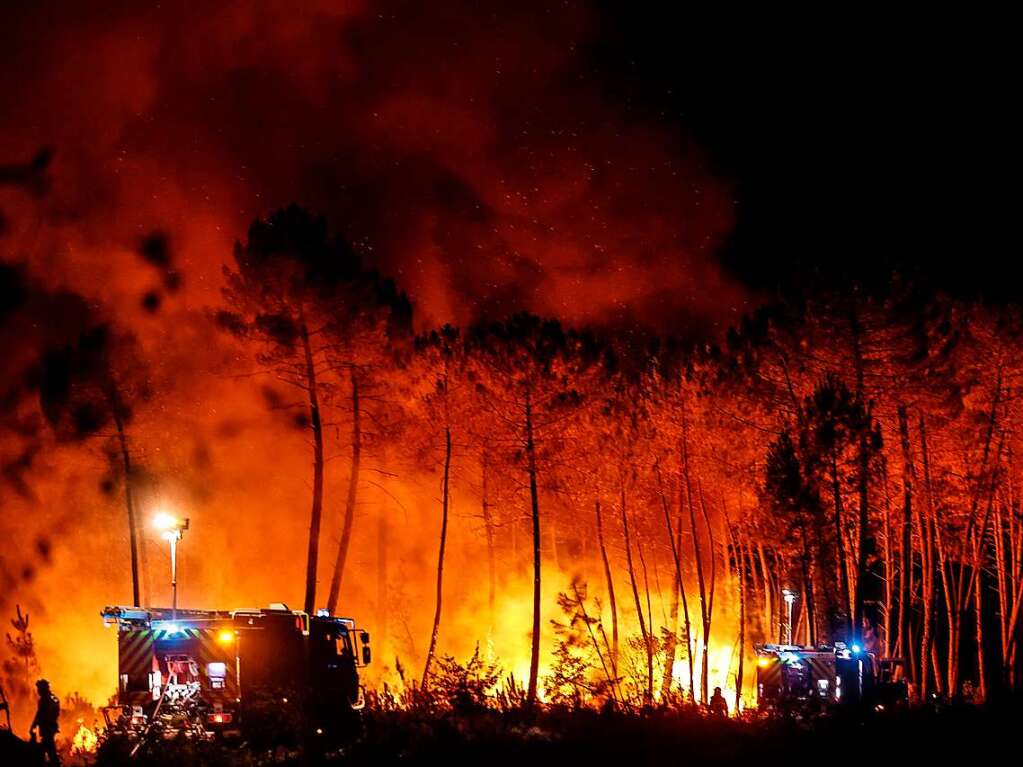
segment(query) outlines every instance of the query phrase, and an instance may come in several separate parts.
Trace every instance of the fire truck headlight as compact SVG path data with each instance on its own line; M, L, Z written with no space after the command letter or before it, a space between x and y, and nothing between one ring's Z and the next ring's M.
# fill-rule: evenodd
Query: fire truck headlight
M223 630L218 634L217 638L218 642L225 645L230 644L234 641L235 635L233 631L227 630Z
M760 657L757 661L759 667L763 668L767 667L770 663L770 659L766 657Z

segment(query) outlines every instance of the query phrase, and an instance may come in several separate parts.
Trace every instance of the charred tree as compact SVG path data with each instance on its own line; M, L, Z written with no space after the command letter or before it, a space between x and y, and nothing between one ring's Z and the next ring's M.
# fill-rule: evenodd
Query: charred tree
M537 480L537 467L534 434L532 392L527 383L524 395L524 409L525 445L530 495L533 551L533 610L529 677L527 691L527 705L531 707L535 705L537 694L540 649L541 609L541 536L540 513Z
M442 484L442 519L439 542L435 600L435 610L431 635L426 658L422 680L423 688L427 686L430 676L431 665L434 657L440 628L442 606L444 562L447 537L449 506L449 482L452 452L450 427L446 423L444 432L445 444L444 464Z
M115 388L111 386L110 391L111 409L116 429L124 473L124 491L129 533L131 577L132 582L133 606L140 606L139 570L138 559L138 528L133 490L133 472L130 453L127 440L122 406Z
M310 427L313 434L313 489L307 552L307 563L304 608L305 612L310 615L314 614L318 563L318 554L322 513L324 482L324 449L322 419L320 410L318 386L315 365L309 337L309 332L304 313L300 304L298 314L300 319L299 332L302 343L306 382L306 388L309 400ZM328 609L333 613L333 605L329 604Z
M496 533L489 491L489 451L485 444L482 451L481 468L481 507L487 551L488 575L488 640L494 631L497 580L496 557Z
M640 598L633 560L631 540L626 505L625 491L623 486L620 492L620 509L623 533L626 553L627 569L633 594L637 617L646 658L647 668L647 682L643 700L648 703L652 700L653 688L653 654L642 605Z
M362 435L359 380L354 369L350 373L352 423L351 440L351 462L342 529L334 565L327 607L330 614L334 614L340 597L340 591L354 524L362 449Z
M619 633L617 605L612 574L604 538L601 508L600 502L598 499L595 503L596 526L598 541L604 570L612 621L612 637L611 662L613 674L617 677L617 671L619 647Z

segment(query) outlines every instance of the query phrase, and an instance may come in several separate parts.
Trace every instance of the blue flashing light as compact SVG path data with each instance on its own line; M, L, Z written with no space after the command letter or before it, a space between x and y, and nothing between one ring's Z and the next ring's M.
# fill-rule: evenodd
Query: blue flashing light
M182 633L182 630L179 624L174 622L154 622L153 628L157 630L161 630L169 634L173 634Z
M858 654L862 651L862 647L858 644L852 644L851 649L854 654Z

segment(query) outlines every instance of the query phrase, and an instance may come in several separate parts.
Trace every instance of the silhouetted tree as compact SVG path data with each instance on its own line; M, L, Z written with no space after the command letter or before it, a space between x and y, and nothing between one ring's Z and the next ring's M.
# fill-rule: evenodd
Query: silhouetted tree
M554 449L550 443L557 440L557 426L569 417L582 397L574 377L595 362L598 350L592 338L566 331L558 322L520 313L505 321L480 324L469 329L468 342L479 387L487 392L486 405L504 421L512 435L511 443L513 459L524 472L528 482L533 551L533 614L529 680L527 687L527 705L534 705L537 694L541 621L541 545L540 478L545 451Z
M305 393L313 450L313 481L304 605L306 612L314 611L324 487L324 395L340 385L339 374L348 373L354 422L352 468L341 546L333 574L329 610L335 607L353 516L361 446L359 388L356 364L342 349L351 339L347 332L357 325L366 302L389 305L395 322L407 325L410 313L407 299L397 293L392 284L363 269L359 258L343 239L328 234L326 221L294 205L252 222L246 243L237 243L234 250L234 270L226 267L224 296L232 310L218 313L219 324L238 336L259 343L257 359L263 370Z

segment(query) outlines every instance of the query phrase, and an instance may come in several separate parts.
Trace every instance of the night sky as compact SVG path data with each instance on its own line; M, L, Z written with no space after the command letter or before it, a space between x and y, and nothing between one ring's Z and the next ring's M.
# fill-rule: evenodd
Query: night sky
M294 10L288 3L179 5L146 3L40 4L7 14L3 35L5 125L0 143L5 163L23 164L43 146L54 152L46 195L4 194L8 258L47 263L47 278L81 289L83 282L148 293L138 264L111 262L110 250L133 250L147 233L164 232L173 243L186 301L207 299L231 243L255 217L294 201L320 212L372 262L410 292L423 323L501 315L523 308L581 323L638 323L673 332L722 327L776 291L814 282L882 284L895 269L946 290L1002 297L1015 291L1002 266L1015 240L1008 224L1013 170L1008 51L1000 35L963 20L881 15L752 17L657 11L630 3L446 4L426 11L414 4L319 3Z
M735 229L717 255L745 283L764 289L794 286L815 273L826 282L875 284L887 280L893 268L953 293L1005 298L1019 293L1002 278L1019 243L1010 212L1017 204L1018 149L1014 148L1018 119L1010 118L1012 84L1009 41L995 19L858 8L857 12L711 17L685 11L669 20L634 9L634 3L611 3L609 12L618 33L608 37L601 61L611 68L627 93L662 112L666 122L696 137L722 171L734 181L738 200Z

